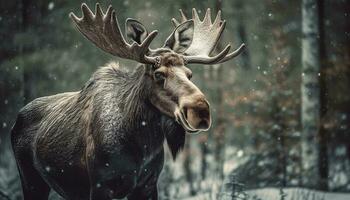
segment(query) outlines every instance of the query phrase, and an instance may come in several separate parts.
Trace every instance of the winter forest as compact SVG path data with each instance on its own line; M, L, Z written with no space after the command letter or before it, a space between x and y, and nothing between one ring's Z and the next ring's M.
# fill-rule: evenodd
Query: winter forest
M200 64L188 65L193 73L192 81L206 96L211 105L212 125L208 131L197 134L187 134L185 146L174 161L165 143L165 163L158 182L159 199L258 200L350 200L350 22L350 0L266 0L262 1L244 0L110 0L99 2L104 10L110 3L116 11L123 32L125 18L136 18L150 30L159 30L158 34L151 46L160 47L173 30L172 18L180 19L179 8L190 17L192 8L196 8L202 20L207 8L212 8L212 20L220 9L227 26L215 51L221 51L229 42L234 50L242 43L246 43L246 49L239 57L224 63L204 66ZM0 2L0 200L12 200L23 199L20 180L10 141L10 131L21 108L36 98L64 92L80 90L98 68L113 60L118 62L125 71L132 71L137 66L136 62L111 56L97 48L77 31L68 15L72 12L81 14L80 5L85 1L92 9L97 1L91 0L80 1L58 0L13 0ZM49 200L63 199L57 194L51 191Z

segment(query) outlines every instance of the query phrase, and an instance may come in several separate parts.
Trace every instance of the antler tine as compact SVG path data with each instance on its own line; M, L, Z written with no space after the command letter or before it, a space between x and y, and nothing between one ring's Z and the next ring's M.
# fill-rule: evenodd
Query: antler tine
M108 7L106 12L104 16L104 20L109 20L114 21L112 20L117 18L115 14L115 10L113 9L111 5L108 6L110 7ZM117 20L116 21L116 22L119 28L119 24ZM112 19L112 13L114 13L114 17ZM112 23L111 25L113 25Z
M82 17L78 18L74 13L70 13L70 16L78 29L86 38L93 42L96 46L105 51L111 54L122 58L129 59L137 61L141 63L150 64L154 64L156 59L154 57L150 57L146 55L150 50L149 48L150 44L153 40L157 34L157 31L154 31L146 37L142 44L133 43L132 45L128 44L121 33L120 27L117 18L115 10L110 5L105 14L103 12L98 2L95 7L95 15L84 2L81 7L82 13Z
M179 10L181 17L181 23L182 23L188 20L188 19L184 13L182 9L179 9Z
M220 53L215 56L211 57L207 56L186 56L184 57L188 64L189 63L206 64L213 64L218 63L227 55L230 50L231 46L229 45L227 45Z
M194 7L192 10L192 16L194 21L200 21L198 13L196 9Z
M233 52L224 57L223 59L218 62L218 63L222 63L227 61L233 58L234 58L240 54L244 51L246 45L244 43L240 45L240 47Z
M182 10L183 9L179 9L179 10L181 17L181 21L180 22L174 18L171 19L173 20L171 20L174 26L176 27L182 23L183 23L188 20L188 19Z
M155 37L157 36L158 32L159 31L153 31L145 38L146 39L142 42L141 47L148 48Z
M69 13L69 17L77 24L80 23L80 19L73 13L71 13L73 12Z
M99 3L96 3L95 8L95 14L96 12L95 17L98 18L102 19L104 15L104 14L101 8Z
M211 11L209 7L207 10L204 18L203 21L204 24L211 25Z
M176 27L181 24L179 23L181 22L178 22L175 18L171 18L173 19L171 20L174 26Z
M219 10L215 19L213 23L214 24L218 24L222 21L221 16L221 10Z
M89 21L93 19L94 18L94 14L92 12L84 2L81 7L82 12L82 16L83 20Z

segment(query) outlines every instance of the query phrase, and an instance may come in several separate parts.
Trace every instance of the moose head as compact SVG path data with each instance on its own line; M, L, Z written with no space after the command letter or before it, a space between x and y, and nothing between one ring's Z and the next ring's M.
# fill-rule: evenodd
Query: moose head
M155 49L150 49L150 44L157 35L157 31L148 32L146 28L138 21L130 18L126 20L125 27L127 39L131 40L131 44L124 38L117 19L115 11L110 5L105 14L101 9L99 4L96 4L95 13L90 10L86 4L82 4L82 17L80 18L72 13L70 15L79 31L89 40L102 50L118 57L136 61L145 65L145 75L150 78L152 86L151 94L149 100L158 110L174 119L189 133L197 132L209 129L211 123L210 106L204 95L196 85L191 81L192 71L186 66L193 63L209 65L226 62L240 54L244 48L244 43L236 50L229 53L231 46L227 45L222 51L212 57L211 55L219 40L225 27L225 22L221 18L220 10L212 23L210 9L207 10L204 19L201 21L196 10L193 8L192 18L188 19L180 9L181 18L180 22L173 18L172 21L175 28L162 47Z

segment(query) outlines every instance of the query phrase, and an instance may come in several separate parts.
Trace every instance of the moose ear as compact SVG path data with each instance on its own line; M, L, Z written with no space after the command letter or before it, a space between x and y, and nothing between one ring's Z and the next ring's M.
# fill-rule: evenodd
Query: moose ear
M178 53L182 53L191 45L193 37L193 26L194 28L193 20L189 20L177 26L173 32L167 39L163 47L172 49L174 51Z
M130 40L137 42L135 43L141 44L146 37L148 36L148 32L144 26L138 21L134 19L128 18L126 21L125 25L125 29L127 38L132 39Z

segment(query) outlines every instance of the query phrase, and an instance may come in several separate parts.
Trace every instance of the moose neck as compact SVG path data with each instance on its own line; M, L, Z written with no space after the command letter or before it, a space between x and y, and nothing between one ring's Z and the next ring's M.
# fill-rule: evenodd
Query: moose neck
M154 110L150 108L150 105L148 101L152 86L150 77L146 73L146 66L141 66L137 67L137 69L129 75L129 76L125 81L124 86L123 84L124 89L120 91L120 95L123 100L123 105L121 105L123 113L123 117L124 121L128 123L132 126L135 125L131 123L141 123L141 121L148 117L149 114L153 114Z
M164 115L148 101L152 91L152 82L151 78L148 74L150 66L141 66L131 73L127 73L120 70L117 65L112 64L96 71L93 76L85 85L80 93L78 102L85 108L88 103L93 107L92 116L92 122L98 127L105 127L113 133L119 128L122 128L124 133L131 134L130 136L136 138L140 146L144 145L145 141L156 144L157 148L162 146L164 138L165 137L170 148L174 158L179 151L183 148L185 139L185 130L173 119ZM93 132L97 135L104 135L104 133Z
M149 96L151 95L152 87L152 81L147 72L149 66L142 65L138 67L129 77L125 84L125 89L121 91L120 95L124 103L122 111L124 128L132 135L130 135L135 146L141 149L140 154L144 157L143 161L147 163L150 160L156 155L163 151L164 134L160 131L161 117L161 112L153 107L149 101Z
M151 80L146 74L146 70L144 66L139 66L134 72L128 72L122 71L116 63L111 63L97 70L91 78L81 90L79 100L80 104L86 104L87 100L92 98L93 106L93 113L96 123L101 122L109 124L108 126L115 126L111 124L118 122L116 126L122 126L129 130L134 128L141 123L143 119L152 114L156 111L149 105L148 100L149 94L151 90Z

